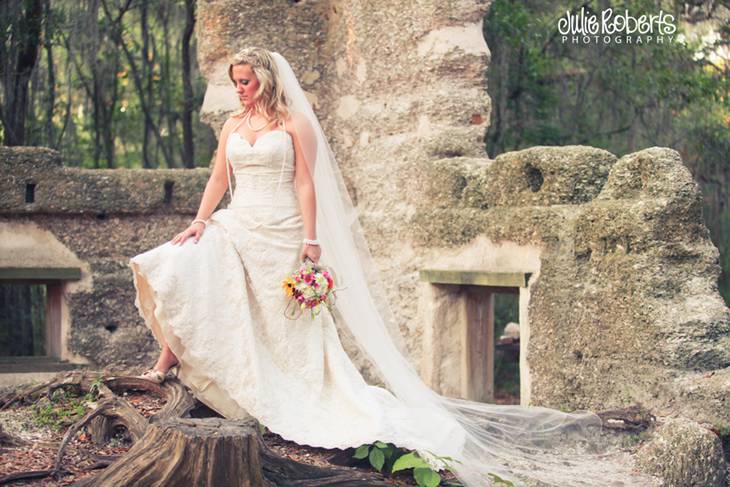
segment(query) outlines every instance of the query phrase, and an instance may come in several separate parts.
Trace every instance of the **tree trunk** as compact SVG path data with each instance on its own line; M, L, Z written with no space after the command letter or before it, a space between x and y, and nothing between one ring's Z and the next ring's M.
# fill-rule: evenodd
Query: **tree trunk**
M195 23L195 0L185 0L186 20L184 32L182 40L182 67L183 89L184 100L182 117L183 133L183 165L187 168L195 168L194 153L194 146L192 122L192 115L194 108L194 95L191 76L191 39L193 35Z
M257 486L266 485L263 475L261 452L265 447L257 433L255 422L235 422L216 418L194 419L170 418L149 425L144 436L136 443L123 458L111 465L93 480L93 485L108 485L118 487L142 485L198 485L231 486L248 485Z
M158 145L162 151L168 167L174 167L174 163L167 147L162 139L160 132L159 127L152 118L152 106L146 95L146 91L143 76L135 59L134 55L130 50L119 29L112 29L110 33L113 39L121 48L130 67L135 88L138 94L145 123L149 125ZM123 16L132 7L132 0L125 0L124 5L118 9L118 13L115 18L110 8L108 0L100 0L105 15L112 23L121 25Z
M5 131L4 145L9 146L20 146L26 144L25 129L26 115L28 104L29 82L37 61L39 48L43 12L41 0L31 0L24 2L25 6L18 22L11 19L13 38L19 40L18 44L10 46L10 50L2 53L8 56L8 60L14 59L14 64L3 60L3 68L10 72L3 72L4 105L2 109L2 119ZM11 44L16 43L12 39Z
M44 0L43 6L44 10L45 26L44 45L46 53L48 76L48 82L46 98L46 106L45 135L47 147L56 148L55 141L55 135L53 119L56 95L56 81L52 41L51 11L50 0Z
M147 2L143 2L140 6L140 29L142 38L141 55L141 75L145 82L145 93L139 92L140 99L146 98L152 104L152 88L153 64L150 59L149 52L149 29L147 19L148 7ZM143 140L142 155L144 168L153 168L150 157L150 134L153 129L150 118L145 117L143 120Z

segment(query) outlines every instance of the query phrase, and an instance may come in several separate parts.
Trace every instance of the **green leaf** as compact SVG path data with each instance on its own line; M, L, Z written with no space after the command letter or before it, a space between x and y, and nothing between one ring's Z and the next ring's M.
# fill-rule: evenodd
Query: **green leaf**
M388 447L388 445L380 441L376 441L375 444L378 448L384 449Z
M379 471L381 471L385 460L383 452L379 449L373 448L370 452L369 458L371 465Z
M441 480L441 476L430 468L420 467L414 469L414 477L419 486L424 487L434 487L438 486Z
M398 458L395 462L392 469L392 473L410 468L418 468L423 467L428 468L428 464L424 460L417 456L413 451Z
M462 463L461 461L457 460L456 461L453 457L447 456L439 456L429 450L424 450L429 453L434 457L442 462L442 464L448 468L449 468L448 460L449 461L457 463Z
M504 479L498 475L493 473L488 474L496 483L505 485L509 487L514 487L514 485L511 481Z
M362 459L367 458L370 447L369 445L361 445L356 451L353 456L354 458L358 459Z

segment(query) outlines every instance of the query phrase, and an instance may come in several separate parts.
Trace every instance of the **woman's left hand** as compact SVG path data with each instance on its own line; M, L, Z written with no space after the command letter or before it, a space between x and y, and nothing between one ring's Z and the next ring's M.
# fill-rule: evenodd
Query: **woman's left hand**
M300 261L303 262L305 257L309 257L314 263L317 263L320 257L321 253L321 249L319 245L303 244L302 249L300 253Z

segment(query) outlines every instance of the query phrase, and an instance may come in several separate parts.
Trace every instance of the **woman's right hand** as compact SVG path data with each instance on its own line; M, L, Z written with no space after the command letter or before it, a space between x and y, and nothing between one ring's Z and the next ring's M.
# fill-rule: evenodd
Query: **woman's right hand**
M202 235L204 230L205 226L202 222L197 222L192 224L182 232L178 233L170 242L174 245L178 243L181 245L184 243L187 238L193 237L196 244Z

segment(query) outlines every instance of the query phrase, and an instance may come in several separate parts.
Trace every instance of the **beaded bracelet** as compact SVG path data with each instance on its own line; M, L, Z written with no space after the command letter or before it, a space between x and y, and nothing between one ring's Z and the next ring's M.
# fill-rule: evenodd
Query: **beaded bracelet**
M308 244L311 245L316 246L320 245L319 241L315 239L310 239L304 238L303 241L304 244Z
M198 219L196 219L191 222L191 225L197 222L199 222L203 223L206 228L207 226L208 220Z

